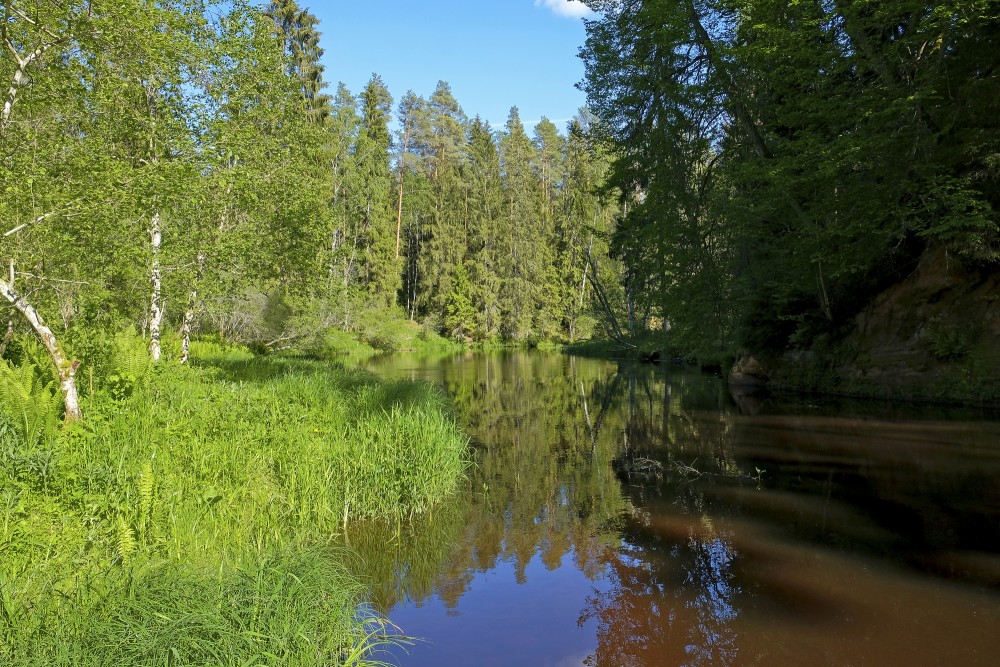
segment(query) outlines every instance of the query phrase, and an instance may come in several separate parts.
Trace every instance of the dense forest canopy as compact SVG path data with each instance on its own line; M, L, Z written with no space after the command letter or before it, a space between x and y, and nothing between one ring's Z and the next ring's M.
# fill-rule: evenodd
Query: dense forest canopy
M942 246L969 265L995 266L1000 255L997 212L1000 205L1000 10L995 2L980 0L929 3L906 0L872 1L585 0L601 16L587 23L588 40L581 53L588 69L583 87L615 153L608 184L618 187L630 209L614 233L611 251L624 262L626 288L669 320L679 347L707 352L746 347L759 350L809 345L819 337L833 335L881 288L907 274L925 249Z

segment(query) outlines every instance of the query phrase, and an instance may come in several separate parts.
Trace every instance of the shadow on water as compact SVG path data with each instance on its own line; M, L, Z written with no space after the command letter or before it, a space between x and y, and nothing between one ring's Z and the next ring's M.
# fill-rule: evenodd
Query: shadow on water
M789 404L779 397L752 403L733 399L719 380L674 369L540 354L512 353L497 355L469 355L432 363L390 357L372 362L373 371L388 377L427 380L447 389L457 416L474 439L476 463L460 498L408 526L353 526L347 534L376 590L376 604L409 633L426 637L400 664L651 665L818 664L996 664L1000 652L1000 424L995 421L950 421L925 409L845 404Z

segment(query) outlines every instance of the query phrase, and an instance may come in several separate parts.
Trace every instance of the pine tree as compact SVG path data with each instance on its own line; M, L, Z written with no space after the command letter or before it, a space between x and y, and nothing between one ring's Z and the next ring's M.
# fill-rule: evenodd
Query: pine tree
M467 180L469 185L468 244L466 264L468 268L469 286L472 301L479 315L480 328L475 332L478 338L488 339L498 337L501 330L499 298L503 269L500 252L505 210L501 179L500 159L494 136L488 123L477 116L470 124L469 139Z
M535 334L547 338L555 338L560 334L562 315L559 302L560 284L556 222L557 212L560 208L565 177L564 168L565 139L559 135L558 128L544 116L534 129L535 155L533 161L540 197L539 205L540 213L536 233L541 242L539 262L541 269L539 289L539 306L534 324Z
M421 224L422 239L418 263L419 271L419 301L423 314L439 325L443 323L452 286L454 272L464 259L466 244L465 211L467 204L467 189L464 184L462 170L466 140L465 127L468 120L453 96L449 85L442 80L428 101L426 112L414 129L415 143L420 145L424 157L423 166L430 186L428 208Z
M288 58L288 74L299 81L299 93L314 122L322 124L330 113L330 97L323 92L326 86L323 80L324 67L320 61L324 52L319 46L321 34L317 29L319 22L317 18L306 9L299 7L295 0L274 0L265 10L273 19L277 25L279 37L283 40Z

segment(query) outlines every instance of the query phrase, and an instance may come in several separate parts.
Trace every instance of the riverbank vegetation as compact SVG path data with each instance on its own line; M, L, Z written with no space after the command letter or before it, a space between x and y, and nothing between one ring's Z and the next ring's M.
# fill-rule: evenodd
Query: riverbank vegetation
M267 357L195 342L191 367L151 365L140 337L119 337L109 363L113 379L84 394L86 421L58 431L58 405L45 374L26 364L33 377L6 367L0 434L3 450L0 538L5 554L0 572L4 623L0 635L0 659L8 665L147 664L360 664L382 640L379 617L359 618L357 607L367 596L366 584L347 573L349 554L331 544L345 528L362 519L400 520L428 510L455 491L466 466L466 445L442 393L426 384L378 381L368 373L307 359ZM20 396L10 375L21 373Z

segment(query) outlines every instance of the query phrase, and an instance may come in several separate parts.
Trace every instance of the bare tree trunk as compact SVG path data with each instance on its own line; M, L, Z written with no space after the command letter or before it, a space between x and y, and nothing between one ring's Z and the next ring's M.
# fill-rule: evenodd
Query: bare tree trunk
M628 320L628 329L630 336L635 336L636 332L636 318L635 307L634 288L630 285L627 291L626 301Z
M2 342L0 345L0 358L6 353L6 350L13 337L14 331L14 319L12 314L8 319L8 326ZM10 260L10 285L12 289L15 284L15 276L14 261Z
M49 327L44 322L32 305L16 292L13 286L4 279L0 279L0 291L3 295L28 321L38 336L49 355L55 367L59 381L65 408L65 421L73 421L81 418L82 414L75 382L75 375L80 362L68 360L61 346Z
M153 215L150 225L150 230L152 250L152 264L151 277L152 287L150 321L149 329L150 333L150 340L149 349L153 362L159 361L161 355L160 332L164 309L161 295L162 279L159 261L159 254L161 242L161 231L159 221L159 212Z
M588 277L588 273L590 266L590 262L585 260L583 277L581 284L579 303L578 310L582 311L584 303L585 289ZM593 244L593 235L590 239L587 257L591 256Z
M204 255L200 252L197 257L197 270L193 287L189 295L188 305L183 316L181 327L181 356L179 360L179 364L184 364L189 360L191 326L197 304L198 289L203 274L204 260Z
M818 261L818 283L820 290L821 307L826 318L831 322L834 320L823 274L822 261Z

